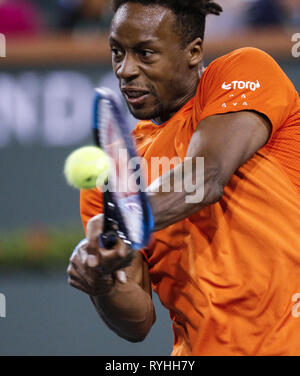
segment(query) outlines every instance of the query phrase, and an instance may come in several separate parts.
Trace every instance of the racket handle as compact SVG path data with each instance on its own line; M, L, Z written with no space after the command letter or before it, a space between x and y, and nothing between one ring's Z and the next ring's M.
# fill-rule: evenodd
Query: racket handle
M101 234L99 237L99 244L101 248L110 249L112 249L116 244L118 240L118 237L116 233L117 232L111 231L110 232Z

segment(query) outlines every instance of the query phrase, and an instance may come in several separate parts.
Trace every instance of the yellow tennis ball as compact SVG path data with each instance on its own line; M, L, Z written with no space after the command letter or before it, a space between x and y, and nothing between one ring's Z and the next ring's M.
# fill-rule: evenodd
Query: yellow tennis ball
M66 159L64 167L64 174L68 184L78 189L91 189L103 184L108 177L110 166L110 161L108 156L101 148L94 146L84 146L73 151Z

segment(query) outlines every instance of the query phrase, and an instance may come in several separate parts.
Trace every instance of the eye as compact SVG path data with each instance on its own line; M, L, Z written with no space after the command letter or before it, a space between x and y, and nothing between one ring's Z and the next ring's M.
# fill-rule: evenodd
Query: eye
M149 50L142 50L138 52L140 53L139 54L144 58L148 58L152 56L153 54L153 52Z
M123 54L121 50L119 48L115 47L111 47L111 51L112 51L113 58L117 58L115 59L121 58Z

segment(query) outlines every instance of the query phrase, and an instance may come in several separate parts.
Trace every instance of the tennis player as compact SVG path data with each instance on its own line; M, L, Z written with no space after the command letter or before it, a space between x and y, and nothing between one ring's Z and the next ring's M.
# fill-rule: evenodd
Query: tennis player
M241 48L219 58L205 68L203 61L203 42L206 14L220 15L222 8L212 1L162 0L113 0L114 13L109 40L112 52L113 68L130 111L139 121L134 132L138 153L150 163L151 157L180 157L183 162L186 156L193 158L204 157L204 196L201 202L192 204L187 202L188 192L154 192L149 195L155 223L155 231L150 247L137 253L128 267L128 255L132 254L121 241L110 251L99 249L98 238L102 228L102 203L98 190L81 191L81 216L88 238L73 253L68 270L71 285L89 294L99 314L110 328L123 338L133 342L144 340L155 320L155 312L151 297L151 286L158 295L163 305L169 309L174 333L173 355L300 355L299 315L295 314L296 298L300 291L300 100L294 86L275 61L263 51L252 48ZM175 171L171 170L153 184L160 185ZM194 179L198 169L192 168L192 174Z

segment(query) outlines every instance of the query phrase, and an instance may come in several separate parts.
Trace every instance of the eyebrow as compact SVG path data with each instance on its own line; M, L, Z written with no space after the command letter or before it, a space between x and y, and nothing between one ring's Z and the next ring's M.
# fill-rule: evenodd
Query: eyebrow
M156 39L150 39L143 41L139 42L132 47L135 49L141 49L146 47L150 44L151 44L158 40ZM109 38L109 42L110 44L114 44L121 45L116 39L111 36Z
M111 44L116 43L114 44L119 44L119 42L111 36L109 38L109 43Z

